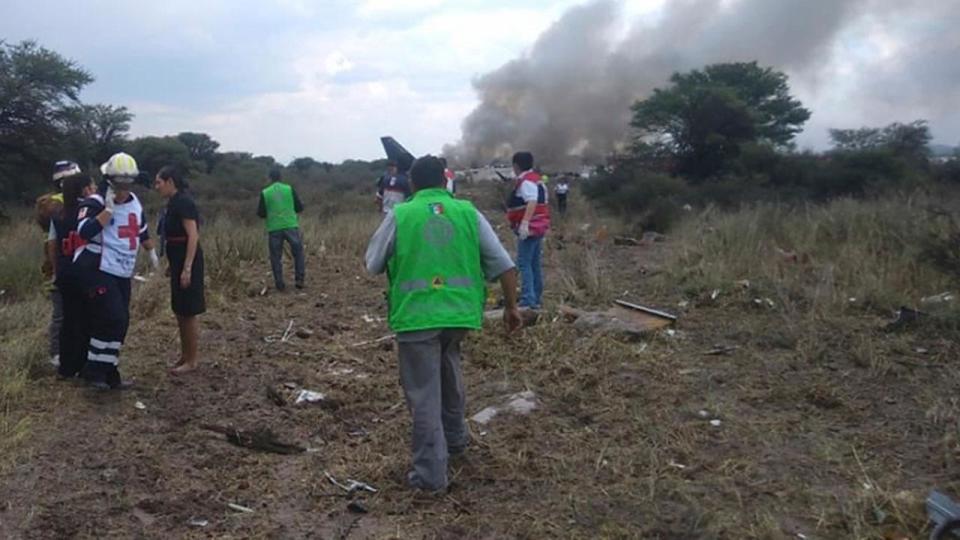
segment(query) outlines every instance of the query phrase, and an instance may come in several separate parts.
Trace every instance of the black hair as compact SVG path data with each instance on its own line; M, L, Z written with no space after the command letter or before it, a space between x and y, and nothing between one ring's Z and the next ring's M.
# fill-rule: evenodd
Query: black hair
M92 184L93 180L90 176L83 174L79 174L62 179L63 207L63 212L62 216L69 218L75 217L77 213L79 200L83 197L83 189Z
M534 159L532 153L525 151L521 151L515 153L512 158L512 164L516 165L523 171L529 170L533 168L534 163Z
M280 181L282 177L280 167L272 167L269 172L268 176L271 181L276 182Z
M430 155L426 155L417 159L413 164L410 170L410 178L417 189L435 188L444 186L446 179L444 173L444 167L439 158Z
M172 165L166 165L160 169L157 175L160 179L167 181L172 180L178 190L185 190L189 189L189 185L182 173L179 167Z

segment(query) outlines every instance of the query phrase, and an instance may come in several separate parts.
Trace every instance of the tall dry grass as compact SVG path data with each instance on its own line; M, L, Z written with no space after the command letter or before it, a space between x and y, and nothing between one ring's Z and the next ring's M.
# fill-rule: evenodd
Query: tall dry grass
M944 225L930 217L929 207L937 202L921 196L916 198L876 200L872 201L845 199L821 205L793 208L772 204L765 204L729 214L709 209L683 223L671 236L672 251L662 278L663 287L678 288L689 297L697 298L715 291L725 294L746 289L746 295L758 298L766 305L768 300L793 313L814 315L853 309L864 309L885 314L901 305L916 306L921 298L950 289L951 278L923 260L924 241Z

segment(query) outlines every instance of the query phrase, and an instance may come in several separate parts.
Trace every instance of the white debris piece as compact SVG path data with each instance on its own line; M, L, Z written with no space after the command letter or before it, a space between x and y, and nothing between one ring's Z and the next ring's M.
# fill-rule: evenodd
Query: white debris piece
M146 409L146 405L142 402L140 401L136 401L134 405L135 408L139 410L144 410Z
M720 427L722 423L721 420L717 419L715 419L710 421L710 425L714 427Z
M484 425L490 422L494 417L503 412L511 412L522 415L527 415L538 407L536 395L530 390L508 396L500 406L489 406L480 411L470 418L478 424Z
M194 518L189 521L188 524L193 527L201 527L199 528L207 527L209 523L209 521L205 519L198 519Z
M921 299L921 304L927 305L934 304L939 304L952 302L955 298L954 294L950 292L944 292L937 295L926 297Z
M308 403L314 403L321 402L325 400L325 396L323 393L302 389L299 393L295 401L295 404Z

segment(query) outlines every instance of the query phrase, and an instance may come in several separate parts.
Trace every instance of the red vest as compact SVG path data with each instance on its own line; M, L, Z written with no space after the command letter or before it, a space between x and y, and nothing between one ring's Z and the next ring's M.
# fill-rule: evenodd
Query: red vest
M527 203L520 197L518 192L521 185L524 181L532 182L537 185L538 192L537 205L530 222L530 236L544 236L549 228L550 224L550 213L545 188L541 182L541 176L534 171L527 171L519 175L508 203L507 218L513 231L517 231L524 217Z

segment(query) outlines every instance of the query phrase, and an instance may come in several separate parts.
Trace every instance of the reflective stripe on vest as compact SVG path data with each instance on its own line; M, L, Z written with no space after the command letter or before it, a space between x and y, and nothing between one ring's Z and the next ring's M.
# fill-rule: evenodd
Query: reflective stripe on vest
M476 329L481 327L486 290L481 265L477 210L467 201L455 199L443 187L418 191L410 201L397 205L394 209L397 230L393 254L388 262L390 311L389 324L396 333L441 328L459 328Z
M275 182L262 191L267 216L265 225L268 232L298 228L298 219L295 209L293 194L293 189L287 183Z

